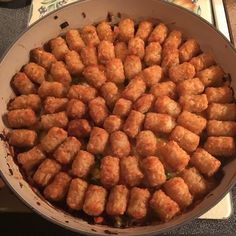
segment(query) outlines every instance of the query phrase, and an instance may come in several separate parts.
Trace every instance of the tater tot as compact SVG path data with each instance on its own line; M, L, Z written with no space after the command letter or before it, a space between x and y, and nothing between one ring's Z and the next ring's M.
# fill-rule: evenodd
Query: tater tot
M180 174L180 175L184 180L184 181L188 186L190 192L194 197L198 197L203 195L206 193L207 189L207 185L205 180L201 175L198 170L194 167L188 169L184 169Z
M184 62L184 63L174 66L169 69L169 77L173 82L177 83L184 80L192 79L194 77L195 73L195 69L193 65L187 62Z
M67 53L69 49L65 41L62 37L59 37L55 38L51 40L50 39L49 45L50 43L51 52L55 57L55 58L60 61L65 59L64 58L64 57L66 53Z
M41 98L45 98L49 96L56 97L56 98L60 98L65 96L65 90L64 85L58 82L53 82L43 81L41 85L38 90L38 94Z
M228 103L232 102L233 98L233 92L232 88L231 88L227 86L222 86L224 87L217 87L219 88L212 87L208 87L205 92L209 103Z
M164 95L168 96L173 99L177 98L176 97L176 84L174 82L170 81L166 81L166 82L157 83L157 84L152 86L150 91L152 95L153 94L156 98L159 96L164 96Z
M214 86L221 85L223 81L224 73L223 69L219 66L212 66L208 68L201 71L197 74L197 77L201 80L205 87L210 86Z
M157 113L166 114L170 115L171 116L177 118L181 111L181 108L179 104L175 101L167 96L158 96L154 105L154 108Z
M123 97L127 99L132 101L133 102L137 100L145 91L146 89L146 85L144 81L141 76L136 76L136 77L132 79L123 91Z
M106 156L102 158L100 168L100 180L103 186L107 187L108 188L115 186L118 183L119 179L119 170L120 172L119 163L119 158L111 156Z
M145 129L153 131L155 133L170 133L174 128L176 124L174 118L173 118L169 115L165 114L161 114L150 112L146 114L146 115L144 123L144 127Z
M85 104L81 101L77 99L71 99L67 104L66 113L68 117L73 119L80 118L85 115L86 109L86 108Z
M114 40L114 34L111 27L109 23L105 21L102 21L102 22L98 24L96 30L97 28L97 33L100 40L100 41L105 40L111 42L115 41Z
M157 65L153 65L153 66L148 67L143 70L142 73L143 79L146 84L147 87L151 87L159 82L162 78L163 74L162 69L161 67Z
M207 110L208 115L208 119L213 120L229 121L233 121L236 120L236 105L233 103L227 103L223 104L217 103L210 103Z
M130 80L136 75L140 72L141 72L142 68L142 66L141 61L139 57L135 55L128 55L125 60L124 63L124 70L126 78Z
M124 82L125 78L123 64L121 60L122 59L116 58L112 58L106 65L106 72L107 80L108 80L115 83L116 84L120 84Z
M191 113L187 111L183 111L179 116L177 120L177 123L187 129L193 132L198 135L202 133L202 132L205 128L207 123L207 120L204 118L198 115Z
M43 192L46 199L53 201L60 201L64 199L68 191L71 179L71 178L67 173L63 172L59 172L55 177L53 181L47 186L46 187Z
M76 51L68 51L65 56L65 63L67 68L70 73L70 74L74 75L78 75L77 76L81 74L84 68L84 66L79 55Z
M115 58L115 54L114 47L113 43L109 41L104 40L100 42L98 46L98 60L101 64L105 64L110 60L113 58Z
M80 52L80 51L84 46L85 48L85 44L80 35L79 31L76 29L71 29L67 31L65 37L66 37L66 41L70 50L74 50L78 52Z
M69 121L68 126L68 133L70 136L74 136L78 138L81 138L88 137L90 133L92 128L91 127L89 123L86 119L77 119Z
M76 210L78 211L82 209L84 201L86 191L88 187L88 183L85 181L78 178L74 178L76 179L72 179L68 192L66 200L66 202L70 209Z
M77 154L80 149L81 145L80 141L78 140L74 137L67 137L64 142L57 148L53 154L54 159L58 161L60 163L65 165L70 163L73 159L76 154Z
M131 55L135 55L137 56L142 60L145 54L145 46L144 42L141 38L137 37L133 37L135 38L131 38L128 43L128 53Z
M139 112L144 113L148 112L151 108L154 100L154 96L151 94L143 94L139 99L138 98L134 104L133 109Z
M134 21L128 18L124 19L123 19L119 22L118 27L118 37L120 41L124 41L127 42L132 38L134 37Z
M41 128L47 130L53 127L66 128L66 127L68 123L68 119L66 113L67 112L60 112L56 113L43 115L41 117L40 125L41 123Z
M37 120L37 118L34 111L31 109L16 109L18 110L13 110L8 112L7 114L7 118L8 126L12 128L28 128L36 124Z
M38 111L41 109L41 100L39 96L35 94L31 94L27 95L24 95L18 96L13 99L8 106L8 110L22 109L26 109L28 108L33 110L37 112Z
M139 165L137 157L133 156L127 156L129 157L124 157L120 159L120 172L122 181L128 186L132 187L135 186L139 185L142 180L144 176L139 167Z
M187 166L190 159L189 155L174 141L170 141L161 149L161 153L164 158L165 161L173 171L181 171Z
M62 83L64 86L68 86L72 80L71 76L69 72L66 68L65 64L61 61L56 61L58 62L52 63L51 67L50 72L52 76L54 81Z
M144 218L147 214L148 210L148 203L150 196L150 191L149 193L148 189L144 189L136 187L135 187L131 189L130 194L128 206L127 210L127 214L133 218L136 219L140 219Z
M11 84L14 89L20 94L26 95L31 94L32 94L36 93L36 87L27 76L26 74L22 72L17 72L11 81Z
M139 132L143 123L145 116L145 115L137 111L133 110L130 113L123 126L123 130L129 137L134 138Z
M135 37L139 37L140 38L144 41L145 41L149 38L148 37L152 31L153 27L153 26L152 22L148 21L141 21L138 26L137 33L136 31Z
M192 165L196 167L201 173L206 175L209 176L209 177L214 175L218 170L221 164L222 163L213 156L203 149L202 148L198 148L193 154L191 157L190 161Z
M97 65L98 63L97 55L97 51L95 47L89 46L88 47L84 47L82 48L80 53L81 59L84 65L86 66L93 65Z
M105 209L105 205L106 201L107 193L106 189L100 186L94 185L89 185L85 195L85 200L83 206L83 211L87 214L91 216L97 216L101 214L102 214Z
M90 116L95 123L95 124L100 125L104 123L104 121L108 115L108 110L106 106L105 101L102 97L96 97L96 98L90 101L88 105L89 113Z
M127 136L124 132L120 131L114 131L110 136L110 143L112 152L114 156L120 157L124 157L128 156L131 150L131 148L128 137Z
M144 172L145 177L147 181L148 186L153 187L158 187L162 185L166 180L166 176L164 167L160 160L155 156L150 156L143 159L142 164L142 169Z
M96 27L92 25L86 25L82 28L81 32L81 36L83 40L87 46L96 46L98 45L100 41L97 34L96 29Z
M155 155L156 151L157 142L156 137L153 133L153 132L148 130L144 130L140 132L139 132L136 138L136 149L137 153L138 153L142 156L148 156Z
M195 68L196 72L198 72L215 64L215 62L212 54L210 53L203 53L198 56L194 57L190 60L190 62Z
M196 95L201 94L204 90L204 86L200 79L198 78L191 78L193 79L188 79L180 82L177 86L177 91L179 95L179 96L186 95Z
M40 165L37 170L33 176L33 181L38 185L42 187L45 187L61 169L60 163L59 165L56 161L55 161L51 159L45 159Z
M152 196L152 197L150 201L150 205L151 207L159 217L162 220L166 222L173 218L175 215L179 213L180 209L177 203L174 201L169 197L161 190L157 190Z
M33 148L25 152L19 153L17 156L17 160L20 165L27 173L39 165L46 157L42 150L43 149L39 146L34 146Z
M162 50L161 45L157 42L151 42L146 46L145 51L144 61L147 66L151 66L156 64L159 65L160 65L161 61L161 54Z
M236 135L236 122L230 121L225 121L209 120L207 123L207 132L208 136L232 136L232 137Z
M219 137L208 137L204 145L204 149L208 152L214 156L230 157L234 155L236 152L236 147L234 142L234 138L232 137L221 136Z
M92 153L95 154L99 154L103 153L104 150L106 146L109 136L109 135L106 130L103 129L98 127L93 127L90 136L89 141L87 146L87 150Z
M167 36L168 32L168 28L162 23L161 23L157 25L153 30L148 38L148 43L153 42L157 42L161 44L163 43Z
M9 134L8 141L10 145L13 145L17 147L32 147L36 144L37 138L37 134L36 132L32 130L22 129L14 129L16 130L11 130Z
M33 62L34 62L46 69L48 71L49 71L52 63L56 62L56 59L54 55L50 53L45 51L41 48L36 48L32 50L31 49L30 56L31 58Z
M165 75L168 75L169 71L170 68L175 66L179 65L179 54L178 49L171 49L173 48L169 49L167 52L167 49L164 56L163 54L163 60L162 58L161 66Z
M188 95L180 96L179 101L180 105L182 106L183 110L187 110L187 111L195 113L199 113L207 109L208 105L208 103L207 96L204 94L200 94L202 95Z
M105 100L107 105L108 105L108 107L112 108L117 100L118 100L119 96L119 93L118 88L115 83L111 82L107 82L104 84L103 85L100 90L102 96Z
M181 126L177 125L173 130L170 135L169 138L170 140L174 140L178 145L186 151L188 152L192 152L195 151L199 144L200 138L199 136L185 128Z
M120 130L122 123L122 122L121 118L115 115L111 115L107 117L104 122L103 126L105 130L109 133L113 133L112 132Z
M183 209L187 207L192 203L193 199L192 195L190 193L187 185L181 177L174 177L166 182L164 185L164 190L167 195L172 199Z
M87 82L92 86L96 88L100 88L106 81L106 78L104 72L100 70L98 66L88 66L83 70L83 74Z
M197 55L200 51L200 47L198 43L195 39L191 38L189 39L183 43L179 49L179 54L180 60L181 62L185 62L190 60Z
M25 73L31 81L35 83L40 84L45 80L46 72L46 70L41 66L35 63L31 62L27 64L23 67L24 74Z
M48 96L44 101L43 108L44 113L48 114L48 113L50 114L58 112L65 110L66 110L66 106L69 100L66 98L57 98Z
M94 156L90 153L86 151L80 150L74 160L72 164L72 167L71 171L73 175L81 178L85 178L89 173L89 172L93 166L95 162L95 160Z
M123 63L125 60L125 59L128 54L128 47L126 43L124 42L117 42L115 45L115 52L116 58L119 58Z
M128 199L129 190L123 185L116 185L111 189L108 200L106 206L106 212L108 215L115 216L123 215L125 213L127 205Z
M48 153L49 153L55 150L67 137L67 132L61 128L56 127L52 127L48 132L43 138L41 141L41 144L42 150Z
M132 102L131 101L126 99L121 98L119 99L118 99L114 106L113 113L115 115L122 117L126 117L129 113L131 109L132 105Z

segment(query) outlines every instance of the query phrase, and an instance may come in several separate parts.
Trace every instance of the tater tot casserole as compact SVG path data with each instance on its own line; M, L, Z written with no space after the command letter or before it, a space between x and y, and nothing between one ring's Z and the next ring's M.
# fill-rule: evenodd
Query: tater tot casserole
M86 25L79 29L70 29L64 34L50 40L42 47L31 49L29 62L12 78L11 85L16 95L8 104L8 111L6 115L6 124L10 129L7 135L8 142L14 149L14 156L23 176L44 198L55 206L77 217L84 219L90 223L100 224L123 228L132 226L166 222L190 210L220 183L221 175L221 168L232 159L236 151L235 141L236 129L236 106L229 76L214 59L212 53L202 51L198 42L177 30L170 30L163 22L155 24L148 20L139 21L137 26L131 18L120 19L119 24L111 25L106 20L95 25Z

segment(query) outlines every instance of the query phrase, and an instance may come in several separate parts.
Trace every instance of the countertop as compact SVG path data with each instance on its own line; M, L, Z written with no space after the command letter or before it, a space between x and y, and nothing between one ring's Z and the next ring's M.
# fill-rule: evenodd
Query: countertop
M68 231L67 231L62 228L47 221L34 213L22 214L2 213L0 216L0 235L38 235L79 235ZM24 0L16 0L12 3L5 4L1 3L0 4L0 58L7 48L14 40L26 27L28 17L30 1ZM195 220L175 230L168 232L167 235L206 235L212 234L227 235L236 235L236 185L232 190L234 211L231 217L226 220ZM227 11L228 20L230 21L232 42L236 42L236 0L225 0ZM26 2L28 5L24 6Z

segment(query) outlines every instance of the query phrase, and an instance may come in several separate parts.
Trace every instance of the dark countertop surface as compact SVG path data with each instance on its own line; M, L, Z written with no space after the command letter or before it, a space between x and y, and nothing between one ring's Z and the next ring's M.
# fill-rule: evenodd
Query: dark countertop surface
M0 213L0 235L48 235L79 235L68 231L47 221L34 213L28 214ZM4 52L14 40L26 27L29 10L29 1L25 0L16 0L12 3L5 4L1 3L0 4L0 58ZM234 211L231 217L225 220L195 220L175 230L170 231L167 235L208 235L212 234L227 235L236 235L236 185L232 190ZM232 23L235 27L236 20ZM228 2L232 4L232 0ZM24 6L27 2L28 6Z

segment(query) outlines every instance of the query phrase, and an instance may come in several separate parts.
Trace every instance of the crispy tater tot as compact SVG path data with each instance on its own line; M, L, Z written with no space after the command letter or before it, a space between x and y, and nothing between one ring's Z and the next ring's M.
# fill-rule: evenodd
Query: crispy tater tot
M135 55L128 55L125 60L124 63L124 70L126 78L130 80L134 78L134 76L139 74L141 72L142 68L142 66L141 61L139 57Z
M133 156L128 156L120 159L120 170L122 182L124 182L126 185L131 187L139 185L143 178L144 177L139 167L139 165L137 157Z
M170 141L161 149L161 153L164 158L165 161L168 165L173 171L181 171L187 166L190 159L189 155L174 141Z
M131 148L128 137L127 136L124 132L120 131L114 131L110 136L110 143L112 152L114 155L115 156L120 157L124 157L128 156L131 150Z
M154 105L154 108L157 113L166 114L167 114L173 117L178 117L181 111L181 108L179 104L175 101L167 96L158 96Z
M157 98L159 96L164 96L164 95L168 96L173 99L177 98L176 97L176 84L174 82L170 81L165 81L167 82L157 83L157 84L152 86L150 92L152 94Z
M207 110L208 115L208 119L213 120L229 121L233 121L236 120L236 105L233 103L227 103L223 104L217 103L210 103Z
M125 60L125 59L128 54L128 47L126 43L124 42L117 42L115 45L115 52L116 58L119 58L123 63Z
M151 32L152 32L153 26L152 22L144 20L145 21L141 21L138 26L137 33L136 31L135 37L139 37L140 38L144 41L146 41L148 38Z
M132 38L134 37L134 21L128 18L124 19L123 19L119 22L118 27L118 37L120 41L124 41L127 42Z
M86 108L85 104L81 101L77 99L71 99L67 104L66 113L68 117L74 119L78 118L82 118L85 114L86 112Z
M109 41L104 40L100 42L98 46L98 60L101 64L105 64L110 60L113 58L115 58L115 54L114 47L113 43Z
M66 113L67 112L57 112L59 113L48 114L42 115L41 118L40 125L41 123L41 128L47 130L53 127L55 127L66 128L66 127L68 123L68 119Z
M125 117L128 116L129 113L132 107L132 102L129 100L123 98L119 98L121 99L118 99L114 106L113 113L113 114L121 117Z
M212 87L208 87L205 92L208 100L208 103L228 103L232 102L233 98L233 92L232 88L231 88L227 86L222 86L224 87L217 87L219 88Z
M215 62L212 54L210 53L203 53L198 56L194 57L190 60L190 62L195 68L196 72L198 72L211 66L215 64Z
M65 110L66 110L66 106L69 100L66 98L57 98L49 96L44 100L43 109L44 113L47 114L49 113L50 114L58 112Z
M225 121L209 120L207 123L207 132L208 136L232 136L232 137L236 135L236 122L230 121Z
M81 36L83 40L87 46L96 46L98 45L100 41L97 34L96 29L96 27L92 25L86 25L82 28L81 32Z
M144 172L145 177L147 181L148 186L153 187L158 187L162 185L166 180L166 176L164 167L160 160L155 156L150 156L143 159L142 164L142 169Z
M150 205L151 207L159 217L162 220L166 222L173 218L175 215L179 213L180 209L177 203L174 201L169 197L161 190L157 190L152 196L152 197L150 201Z
M187 129L199 135L199 133L200 135L205 128L207 123L207 120L204 118L198 115L191 113L187 111L183 111L179 116L177 120L177 123Z
M108 200L106 206L106 212L108 215L115 216L122 215L125 213L128 201L128 197L129 191L126 187L125 185L116 185L111 189Z
M89 141L87 146L87 150L92 153L94 154L98 154L103 153L104 150L106 146L109 136L109 135L106 130L103 129L98 127L93 127L93 128L91 132Z
M146 84L147 87L151 87L159 82L162 78L163 74L162 69L161 67L157 65L153 65L153 66L148 67L143 70L142 73L143 79Z
M79 31L76 29L71 29L67 31L65 36L66 40L67 43L70 50L74 50L78 52L80 52L80 51L84 46L85 48L85 44L80 35Z
M137 111L133 110L130 113L123 126L123 130L129 137L134 138L139 132L143 123L145 116L145 115Z
M59 37L55 38L51 40L50 39L49 45L50 43L51 52L55 57L55 58L60 61L65 59L64 58L64 57L66 53L67 53L69 49L65 41L62 37Z
M36 87L27 76L26 74L22 72L17 72L11 81L11 84L14 89L20 94L26 95L31 94L37 93L36 92Z
M127 210L127 214L133 218L136 219L140 219L144 218L147 214L148 210L148 202L150 197L150 193L148 189L144 189L136 187L133 187L130 192L130 196Z
M76 210L78 211L82 209L84 201L86 191L88 187L88 183L85 181L81 179L77 178L73 179L72 178L68 192L66 200L66 202L70 209Z
M74 136L78 138L81 138L88 137L90 133L92 128L91 127L89 123L86 119L77 119L69 121L68 126L68 133L70 136Z
M96 48L92 46L87 46L89 47L83 47L80 52L81 59L84 65L87 66L92 65L96 65L98 64L97 57L97 52Z
M198 169L201 173L206 175L209 176L209 177L214 175L218 170L221 164L222 163L213 156L203 149L202 148L198 148L193 154L191 157L190 162L190 163Z
M67 173L63 172L59 172L55 177L53 181L47 186L46 187L43 192L46 199L53 201L60 201L64 199L68 191L71 179L71 178Z
M167 195L172 199L183 209L187 207L192 203L193 199L192 195L190 194L189 189L187 185L181 177L174 177L166 182L164 185L164 190Z
M56 98L60 98L65 96L65 92L66 92L64 87L63 84L62 84L58 82L53 82L43 81L41 85L38 90L38 94L41 98L45 98L49 96L56 97Z
M138 98L134 104L133 109L142 113L144 113L148 112L151 108L154 100L154 96L151 94L143 94L139 99Z
M131 38L128 43L128 53L131 55L135 55L139 57L141 59L143 59L145 52L145 46L144 42L141 38L137 37L133 37L135 38Z
M144 61L147 66L151 66L156 64L159 65L160 65L161 61L161 53L162 49L160 44L157 42L152 42L150 43L146 46L145 51Z
M124 82L125 78L124 70L122 60L118 58L112 58L106 65L106 75L108 80L117 84L122 84Z
M100 90L102 96L105 100L107 105L108 105L109 108L113 108L113 107L115 103L118 99L119 97L119 93L118 88L115 83L111 82L107 82L104 84L103 85Z
M111 27L109 23L105 21L102 21L102 22L98 24L96 30L97 28L97 33L100 40L100 41L105 40L111 42L115 41L114 40L114 34Z
M153 42L157 42L161 44L163 43L167 36L168 32L168 28L162 23L161 23L157 25L153 30L148 38L148 43Z
M25 73L31 81L35 83L40 84L45 80L46 74L46 70L41 66L35 63L31 62L27 64L23 67L24 74Z
M118 183L119 179L119 170L120 172L119 163L119 158L111 156L106 156L102 158L100 168L100 180L103 186L107 187L108 188L115 186Z
M65 56L65 60L66 66L71 75L77 75L77 76L81 74L84 68L84 66L79 55L76 51L68 51Z
M105 130L109 133L111 133L115 131L120 130L122 123L122 122L121 118L115 115L111 115L107 117L104 122L103 126Z
M71 171L73 175L82 178L86 178L89 173L95 162L95 157L90 153L86 151L80 150L74 160L72 164L72 168Z
M60 164L55 161L51 159L45 159L40 165L37 170L33 176L33 181L38 185L42 187L45 187L61 169L61 168Z
M236 147L234 142L234 138L232 137L221 136L219 137L208 137L204 145L204 149L214 156L226 157L230 157L234 155L236 152Z
M94 185L89 185L85 195L85 200L83 206L83 211L87 214L91 216L97 216L101 214L102 214L105 209L105 206L107 194L107 190L104 188L100 186Z
M37 118L34 111L31 109L16 109L18 110L13 110L8 112L7 114L7 118L8 126L11 128L28 128L36 124L37 120Z
M161 66L165 75L168 75L169 71L170 68L175 66L179 65L179 54L178 49L171 49L173 48L169 49L167 52L167 49L164 56L163 54L163 60L162 58Z
M195 39L191 38L189 39L183 43L179 49L179 55L181 63L184 62L191 60L194 57L200 52L200 47L198 43Z
M188 79L180 82L177 86L177 91L179 95L179 96L186 95L196 95L201 94L204 90L204 86L200 79L198 78L191 78L193 79Z

